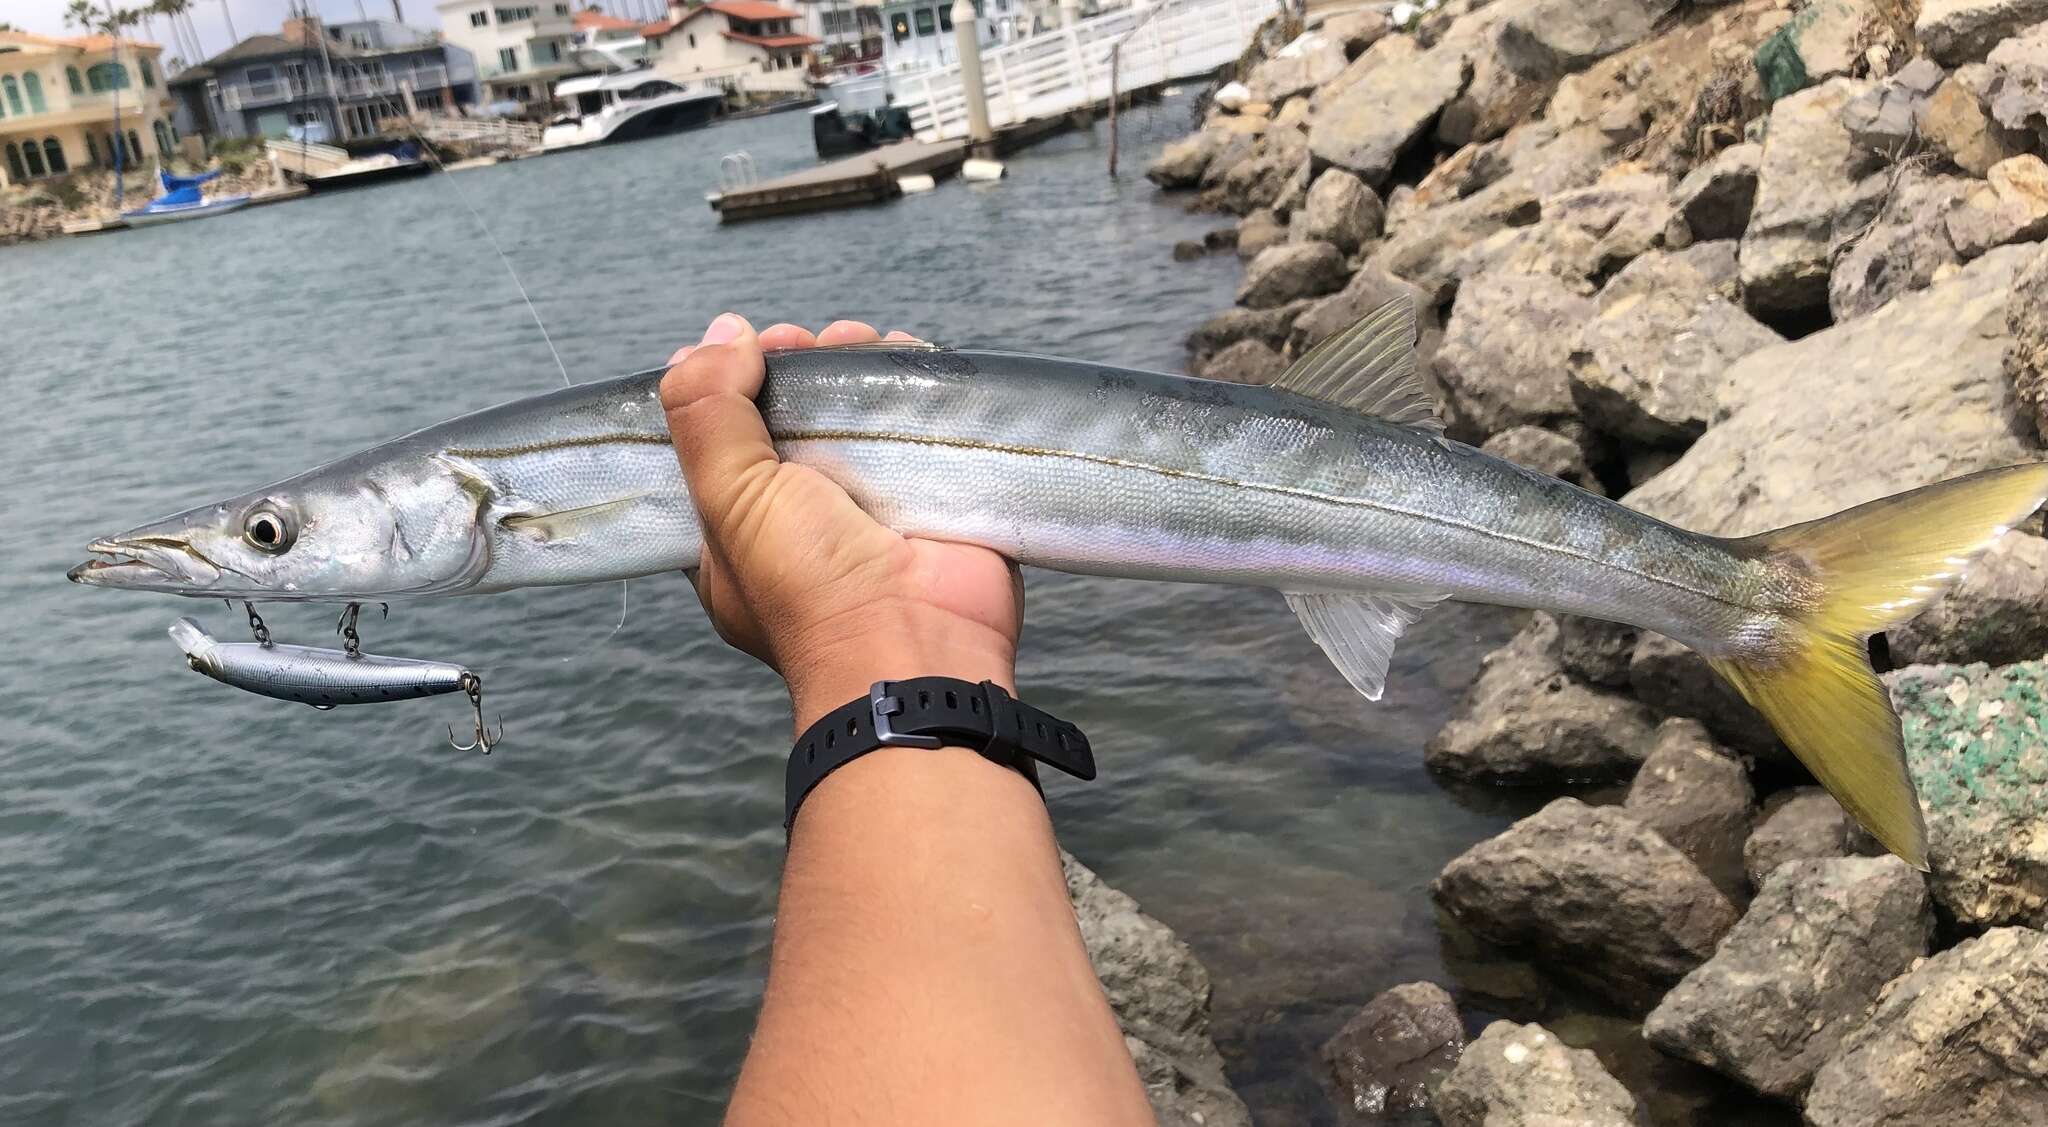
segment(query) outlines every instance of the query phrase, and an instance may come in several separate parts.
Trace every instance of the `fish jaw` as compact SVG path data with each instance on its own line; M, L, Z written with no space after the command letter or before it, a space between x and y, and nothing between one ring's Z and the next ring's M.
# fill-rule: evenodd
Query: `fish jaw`
M186 536L147 526L119 536L95 540L86 549L98 557L81 563L66 572L72 582L107 588L167 592L207 598L220 593L217 589L227 571L192 545Z

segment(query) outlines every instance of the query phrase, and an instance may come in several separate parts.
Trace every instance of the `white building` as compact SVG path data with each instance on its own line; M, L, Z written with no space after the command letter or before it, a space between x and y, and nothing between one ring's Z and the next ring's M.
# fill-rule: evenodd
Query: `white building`
M468 51L473 57L489 103L517 103L530 112L545 112L551 100L552 82L583 69L576 62L572 6L565 0L443 0L437 4L444 39Z
M808 78L819 37L796 30L802 14L763 0L714 0L687 10L672 4L670 19L641 29L651 63L658 74L675 82L716 81L730 88L757 93L800 93L810 88Z
M627 68L644 63L647 58L647 46L640 33L645 22L614 17L594 8L586 8L575 13L573 24L573 41L579 49L602 57L606 65ZM598 62L595 58L585 57L585 62Z

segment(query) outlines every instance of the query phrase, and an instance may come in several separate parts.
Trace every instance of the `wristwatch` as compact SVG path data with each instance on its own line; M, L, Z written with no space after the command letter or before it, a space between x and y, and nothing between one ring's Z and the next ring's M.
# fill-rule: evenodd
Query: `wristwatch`
M1078 727L1014 698L993 681L976 683L948 677L926 677L874 683L867 695L830 712L806 729L794 746L787 767L785 828L789 829L804 798L831 772L859 757L884 747L940 748L950 746L972 748L991 761L1019 771L1038 786L1035 762L1042 762L1085 781L1096 775L1090 743Z

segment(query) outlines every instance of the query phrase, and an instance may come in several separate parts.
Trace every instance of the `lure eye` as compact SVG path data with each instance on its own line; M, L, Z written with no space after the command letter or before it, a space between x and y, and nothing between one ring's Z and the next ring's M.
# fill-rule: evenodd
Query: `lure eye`
M244 536L250 545L260 551L271 554L280 554L290 547L294 538L293 530L282 514L266 508L253 509L244 519Z

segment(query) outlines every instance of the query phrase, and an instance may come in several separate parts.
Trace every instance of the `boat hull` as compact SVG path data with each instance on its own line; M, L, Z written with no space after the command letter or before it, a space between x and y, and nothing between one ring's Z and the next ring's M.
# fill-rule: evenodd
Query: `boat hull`
M565 129L552 141L544 133L542 146L545 151L556 152L639 140L681 132L707 125L718 116L724 99L720 94L682 98L649 106L621 118L605 132L595 135L579 129Z
M423 160L304 178L303 183L312 192L328 192L349 189L427 174L433 170L429 162Z
M129 227L146 227L202 218L222 214L242 208L250 202L251 197L245 195L207 201L193 205L178 206L156 209L145 208L123 213L122 219Z

